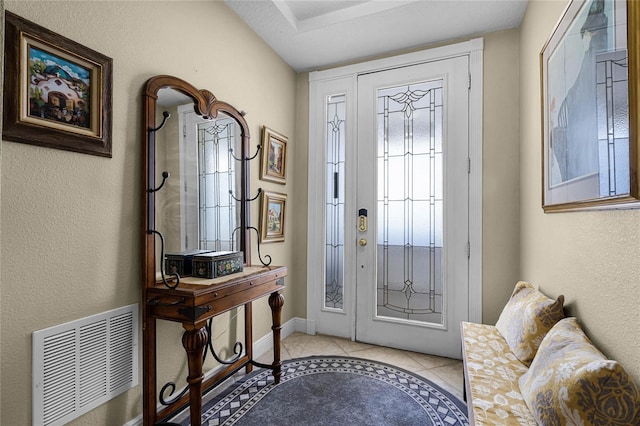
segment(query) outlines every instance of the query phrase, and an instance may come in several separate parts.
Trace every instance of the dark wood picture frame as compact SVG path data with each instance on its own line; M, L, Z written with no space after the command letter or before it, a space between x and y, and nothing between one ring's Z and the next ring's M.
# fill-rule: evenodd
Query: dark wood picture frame
M263 125L262 138L262 153L260 173L260 179L266 181L282 184L286 184L286 167L287 145L287 137Z
M10 12L5 13L5 35L3 125L2 135L4 140L107 157L112 157L112 59Z
M287 195L281 193L266 191L262 191L260 218L260 240L262 243L277 242L281 242L285 240L285 221L286 201Z

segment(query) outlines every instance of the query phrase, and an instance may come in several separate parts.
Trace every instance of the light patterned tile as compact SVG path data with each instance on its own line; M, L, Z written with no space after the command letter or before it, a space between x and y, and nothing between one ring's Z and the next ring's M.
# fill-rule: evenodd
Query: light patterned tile
M430 371L452 385L453 386L458 389L463 389L463 366L461 360L460 362L449 364L444 366L431 369Z
M339 338L334 338L335 343L342 348L345 352L351 356L356 356L351 354L351 352L354 352L375 347L374 345L353 341L349 339Z
M294 333L283 341L283 345L289 353L291 357L296 358L300 357L326 355L332 355L345 356L346 352L330 337L319 335L313 336L300 333Z
M382 362L413 372L424 369L420 364L408 356L406 352L389 348L377 346L373 346L369 348L357 351L353 351L348 354L351 356Z
M409 356L417 362L425 369L429 369L439 367L462 362L461 361L443 357L414 352L407 352L408 356Z
M257 362L265 364L272 364L273 360L273 349L271 349L256 359ZM281 353L280 355L281 361L287 360L293 358L289 353L283 343L281 346Z

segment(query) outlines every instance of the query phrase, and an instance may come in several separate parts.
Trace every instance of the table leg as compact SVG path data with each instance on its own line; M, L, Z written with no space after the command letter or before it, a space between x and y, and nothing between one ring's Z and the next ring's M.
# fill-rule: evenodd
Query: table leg
M143 323L143 344L144 348L143 353L143 385L143 426L152 426L156 421L156 354L156 318L147 318Z
M272 322L274 359L272 364L274 368L273 372L275 384L280 383L281 373L281 313L282 307L284 304L284 296L278 292L274 292L270 296L268 300L272 313Z
M193 324L182 323L185 330L182 339L182 343L187 353L189 374L187 380L189 385L190 411L191 426L201 426L202 402L202 382L204 378L203 369L203 351L208 339L208 334L205 327L205 322L193 325Z
M249 302L244 305L245 307L245 353L249 360L253 360L253 345L252 322L252 302ZM250 362L246 364L245 371L247 375L253 371L253 366Z

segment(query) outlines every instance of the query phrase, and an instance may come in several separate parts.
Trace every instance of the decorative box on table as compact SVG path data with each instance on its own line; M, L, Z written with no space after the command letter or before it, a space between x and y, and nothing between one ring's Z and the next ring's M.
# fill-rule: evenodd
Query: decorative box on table
M169 253L165 255L165 271L169 274L177 274L183 277L192 276L192 263L194 255L198 255L213 252L210 250L191 250L177 253Z
M193 276L203 278L215 278L224 276L243 271L243 252L221 251L200 254L193 257L193 264L192 268Z

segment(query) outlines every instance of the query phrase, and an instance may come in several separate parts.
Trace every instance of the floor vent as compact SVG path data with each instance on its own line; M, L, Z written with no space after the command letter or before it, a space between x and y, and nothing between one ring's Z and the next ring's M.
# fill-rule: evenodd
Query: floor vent
M138 384L138 304L135 304L34 332L32 336L33 349L33 425L63 425L111 399Z

